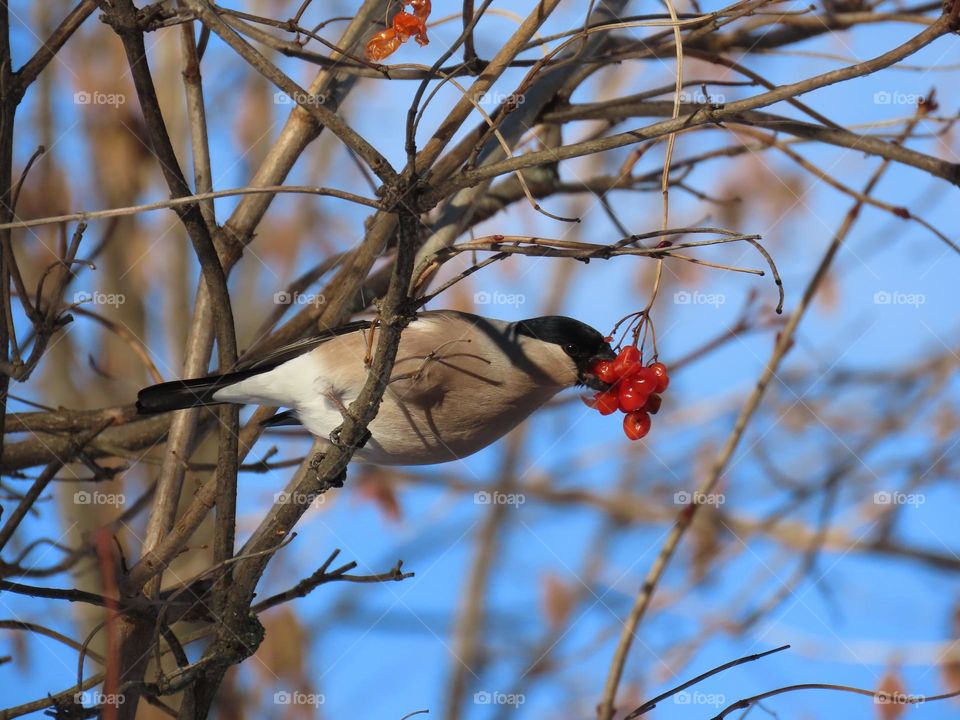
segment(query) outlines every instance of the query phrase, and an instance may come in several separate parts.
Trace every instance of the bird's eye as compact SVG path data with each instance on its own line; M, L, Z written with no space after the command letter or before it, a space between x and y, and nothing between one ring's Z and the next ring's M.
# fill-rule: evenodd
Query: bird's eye
M572 343L568 343L563 346L564 351L568 354L572 356L577 352L577 346Z

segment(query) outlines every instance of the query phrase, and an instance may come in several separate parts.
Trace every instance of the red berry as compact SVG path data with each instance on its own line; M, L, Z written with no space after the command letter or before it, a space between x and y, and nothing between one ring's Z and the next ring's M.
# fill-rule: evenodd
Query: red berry
M657 394L651 394L642 409L649 414L656 414L660 409L662 402L661 396Z
M640 353L637 347L631 346L627 346L622 348L616 359L613 361L614 371L619 378L627 376L640 361Z
M637 440L642 438L647 435L651 427L651 420L649 415L641 409L627 414L624 418L623 425L624 431L627 437L631 440Z
M619 379L619 375L614 371L614 361L608 360L599 360L594 365L592 369L594 374L603 382L609 384L613 384Z
M621 381L626 379L637 375L643 368L642 364L638 360L637 362L624 366L622 377L621 375Z
M619 409L624 412L629 412L641 409L646 403L652 391L652 387L638 378L634 377L621 383L619 391Z
M666 366L663 363L657 362L649 365L649 370L653 372L657 379L656 383L656 392L660 393L667 389L669 382L669 377Z
M640 367L631 377L631 382L637 386L638 391L642 391L646 397L658 390L658 379L654 373L648 368Z
M594 396L580 395L581 401L588 407L592 409L597 409L596 397Z
M614 389L598 393L594 396L596 409L603 415L608 415L616 412L619 407L618 391Z

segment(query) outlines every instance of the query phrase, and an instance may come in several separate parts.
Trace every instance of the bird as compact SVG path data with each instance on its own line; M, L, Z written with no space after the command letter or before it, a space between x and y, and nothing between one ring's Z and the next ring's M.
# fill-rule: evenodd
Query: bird
M497 441L565 388L585 386L602 391L611 387L592 373L595 362L616 358L607 338L591 326L566 316L544 316L511 322L452 310L421 311L401 332L395 363L377 415L368 425L368 434L353 459L375 465L431 465L463 459ZM263 405L290 408L266 420L265 426L300 424L326 446L334 442L330 435L342 423L347 406L358 396L368 376L368 361L376 330L375 322L362 320L335 327L317 336L300 340L220 375L167 382L145 388L138 393L137 412L147 414L227 403Z

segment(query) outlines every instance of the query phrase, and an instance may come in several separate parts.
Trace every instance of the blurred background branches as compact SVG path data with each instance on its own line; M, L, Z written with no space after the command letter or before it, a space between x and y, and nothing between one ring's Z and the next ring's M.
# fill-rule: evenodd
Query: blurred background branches
M765 711L780 717L952 717L960 684L960 538L956 531L958 414L956 297L958 152L958 1L842 0L703 3L434 2L426 46L408 42L379 63L363 51L402 6L382 0L174 0L138 5L130 0L0 1L0 672L4 718L46 714L63 718L406 716L424 709L443 718L529 716L710 718ZM563 312L607 331L629 315L655 328L655 351L676 376L653 433L635 444L569 394L478 456L444 466L403 470L346 465L378 403L403 326L420 306L448 307L509 319ZM369 381L326 457L303 430L263 427L275 408L207 409L138 417L132 400L142 385L215 371L358 316L382 322Z

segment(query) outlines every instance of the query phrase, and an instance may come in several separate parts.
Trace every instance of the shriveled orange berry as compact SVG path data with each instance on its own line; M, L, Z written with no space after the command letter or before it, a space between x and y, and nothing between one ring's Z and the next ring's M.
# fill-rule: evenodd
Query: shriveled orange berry
M394 15L392 22L393 28L397 34L406 35L405 39L420 33L423 27L422 21L415 16L409 13L401 11Z
M368 59L377 62L386 58L398 49L405 39L396 33L396 31L391 27L377 33L368 41L365 52Z

